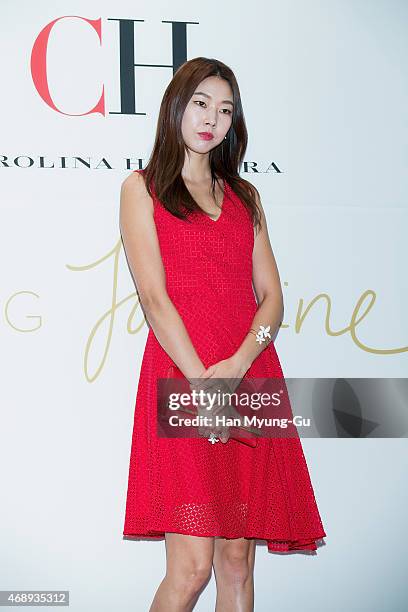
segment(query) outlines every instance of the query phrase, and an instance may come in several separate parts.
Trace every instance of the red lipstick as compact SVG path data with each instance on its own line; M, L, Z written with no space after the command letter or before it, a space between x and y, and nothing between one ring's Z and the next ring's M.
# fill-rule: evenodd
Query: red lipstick
M213 134L209 132L201 132L197 134L199 135L201 139L206 140L210 140L214 138Z

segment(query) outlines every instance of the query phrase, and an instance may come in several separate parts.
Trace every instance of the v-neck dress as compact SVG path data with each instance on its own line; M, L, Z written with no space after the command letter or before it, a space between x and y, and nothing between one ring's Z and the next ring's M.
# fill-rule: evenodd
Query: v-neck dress
M149 328L143 355L136 395L123 535L135 539L163 539L168 532L199 536L217 536L230 539L246 537L266 541L269 552L283 552L297 550L317 550L316 542L325 536L300 438L257 438L254 448L230 438L227 443L210 443L207 438L165 438L157 435L157 380L168 376L169 369L175 365ZM247 209L228 183L224 180L224 195L220 214L215 221L203 212L190 212L190 222L179 219L166 210L153 191L154 217L166 279L167 292L182 319L192 342L205 367L231 356L243 341L250 328L258 306L252 284L253 225ZM245 377L280 378L284 375L272 340L253 362Z

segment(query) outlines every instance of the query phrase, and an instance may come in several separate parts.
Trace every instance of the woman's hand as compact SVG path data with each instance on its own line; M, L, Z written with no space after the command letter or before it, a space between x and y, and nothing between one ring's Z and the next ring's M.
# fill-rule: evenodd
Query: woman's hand
M189 379L191 389L198 391L202 390L209 393L233 393L239 385L249 366L241 362L233 355L232 357L219 361L203 371L198 378ZM230 404L220 403L216 403L209 409L208 400L203 403L200 403L197 409L197 414L209 417L214 417L221 414L226 418L241 418L241 416ZM229 440L229 426L225 425L215 425L211 427L199 427L199 435L208 437L211 432L218 436L224 444Z
M242 362L233 354L231 357L217 362L204 371L202 375L203 376L208 379L213 378L218 378L237 379L233 381L229 381L229 386L233 385L232 392L237 388L243 377L249 368L249 365ZM211 387L211 384L207 385Z

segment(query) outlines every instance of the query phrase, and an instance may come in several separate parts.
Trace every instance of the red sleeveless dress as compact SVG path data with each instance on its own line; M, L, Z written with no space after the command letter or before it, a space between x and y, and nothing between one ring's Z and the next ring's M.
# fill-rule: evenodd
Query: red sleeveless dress
M157 436L156 408L157 392L157 378L165 378L173 362L149 328L141 366L136 398L123 536L139 539L163 539L165 532L202 536L241 537L265 540L269 551L316 550L316 541L326 536L320 517L302 448L300 438L259 438L255 448L231 439L226 443L211 443L205 438L161 438ZM257 309L256 299L252 286L252 256L254 241L254 229L247 209L226 181L221 215L214 221L204 212L190 212L191 224L176 218L154 197L154 217L166 276L167 290L185 325L194 346L205 367L231 356L245 338ZM260 377L283 377L281 366L272 340L254 361L245 376Z

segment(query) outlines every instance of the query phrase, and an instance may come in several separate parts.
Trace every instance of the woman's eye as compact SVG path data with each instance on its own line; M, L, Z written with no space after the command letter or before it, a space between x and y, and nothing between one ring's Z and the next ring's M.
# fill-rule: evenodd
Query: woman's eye
M194 103L200 105L204 105L205 107L205 102L201 100L195 100ZM222 114L232 114L232 111L229 109L224 109L222 110L227 112L225 113Z

